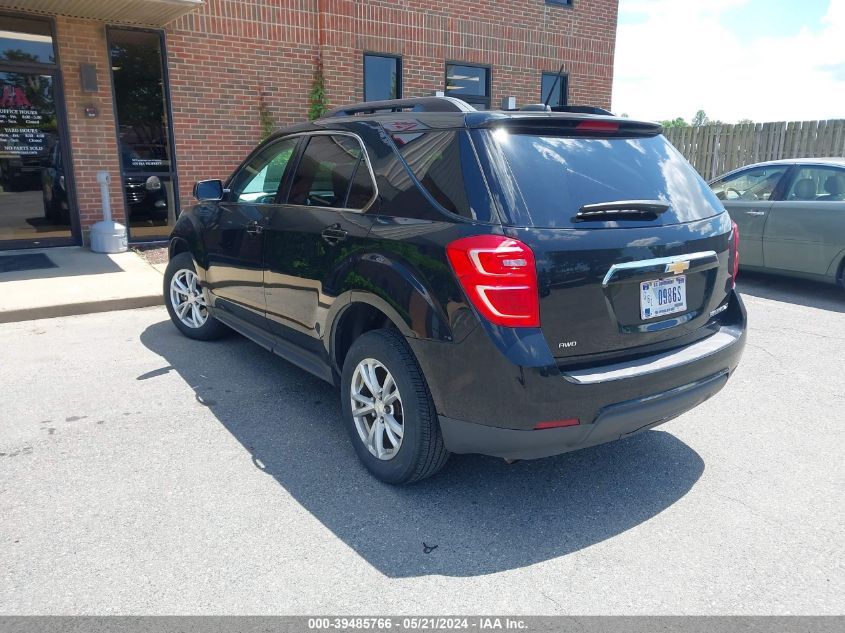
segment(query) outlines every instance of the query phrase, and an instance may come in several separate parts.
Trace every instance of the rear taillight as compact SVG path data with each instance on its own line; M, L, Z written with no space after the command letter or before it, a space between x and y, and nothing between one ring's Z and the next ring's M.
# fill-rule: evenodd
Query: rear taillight
M738 227L736 222L732 221L732 240L733 278L732 282L734 287L735 287L739 269L739 247L740 237Z
M511 327L539 327L539 305L537 277L533 252L527 245L517 240L498 235L480 235L457 240L447 246L448 259L462 287L473 305L484 318L494 324Z

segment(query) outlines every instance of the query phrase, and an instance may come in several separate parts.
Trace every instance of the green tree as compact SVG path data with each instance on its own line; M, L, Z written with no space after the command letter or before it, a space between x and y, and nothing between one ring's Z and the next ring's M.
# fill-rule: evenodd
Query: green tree
M704 110L698 110L692 120L692 126L697 127L707 125L711 123L706 114Z
M741 124L751 124L755 122L752 119L748 118L742 118L744 119L741 119L736 123Z
M677 118L669 120L664 120L660 122L663 127L667 129L671 128L688 127L689 124L681 117L677 117Z
M328 105L324 78L321 66L316 72L314 80L309 96L309 111L308 115L310 120L321 118L328 110Z

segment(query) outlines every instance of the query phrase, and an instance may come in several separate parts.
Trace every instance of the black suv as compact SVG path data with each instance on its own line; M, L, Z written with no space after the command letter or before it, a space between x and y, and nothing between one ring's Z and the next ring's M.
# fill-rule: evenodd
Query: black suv
M234 329L296 365L340 387L344 421L360 459L377 478L390 483L411 482L434 474L452 453L481 453L511 460L539 458L625 437L676 417L720 391L739 361L745 342L746 313L734 286L738 262L738 234L725 210L703 180L661 134L660 125L583 112L480 112L455 99L432 97L342 107L322 119L288 128L263 142L224 184L216 180L198 182L193 193L200 203L182 214L173 231L163 293L173 322L186 336L207 341Z

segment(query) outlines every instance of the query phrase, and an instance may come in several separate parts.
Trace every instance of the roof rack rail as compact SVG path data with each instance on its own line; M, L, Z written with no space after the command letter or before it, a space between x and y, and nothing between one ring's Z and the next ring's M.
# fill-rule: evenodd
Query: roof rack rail
M352 116L359 114L373 114L379 112L401 112L405 111L422 112L474 112L475 108L461 100L453 97L430 96L425 97L367 102L334 108L325 115L326 118Z

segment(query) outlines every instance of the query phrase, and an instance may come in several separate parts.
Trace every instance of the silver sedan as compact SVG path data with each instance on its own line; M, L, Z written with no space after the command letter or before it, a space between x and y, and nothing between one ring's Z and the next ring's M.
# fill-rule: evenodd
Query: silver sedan
M789 159L755 164L732 171L712 181L710 185L738 226L740 237L740 268L774 272L786 275L840 284L845 289L845 174L845 158Z

